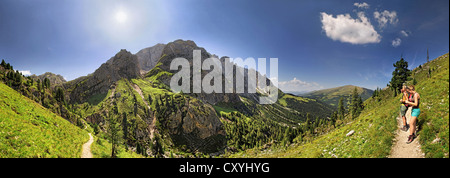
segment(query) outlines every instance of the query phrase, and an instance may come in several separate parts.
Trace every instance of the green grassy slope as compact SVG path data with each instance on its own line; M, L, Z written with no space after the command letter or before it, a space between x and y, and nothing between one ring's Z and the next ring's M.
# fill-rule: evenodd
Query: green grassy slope
M448 53L440 57L425 64L420 67L413 70L412 75L418 82L416 86L416 89L419 93L421 97L421 104L420 102L421 113L418 120L420 129L419 133L420 137L420 141L422 148L427 157L444 157L448 158L449 148L449 58ZM428 77L428 71L430 71L430 75Z
M89 140L87 132L77 127L66 120L49 111L33 101L25 97L2 83L0 83L0 158L11 157L18 157L22 158L35 157L72 157L70 158L80 157L82 144Z
M250 150L246 152L234 155L231 157L300 157L304 158L339 157L385 157L389 154L395 132L394 132L397 127L395 118L398 110L396 99L393 98L388 100L383 100L377 104L379 105L373 108L364 110L358 119L327 134L318 137L311 142L298 143L291 146L286 149L280 148L275 148L268 151ZM346 137L346 134L352 130L355 130L355 134L350 137ZM370 99L366 102L371 102Z
M343 126L327 134L322 135L309 142L296 143L287 148L272 148L268 150L252 149L232 155L230 157L306 157L310 158L325 157L348 157L385 158L390 154L391 148L397 127L397 123L396 119L399 115L399 102L400 96L393 97L393 91L389 90L382 90L379 98L369 98L365 103L366 107L358 118L353 121L349 121ZM421 94L421 108L422 112L419 118L419 140L422 145L422 150L427 157L448 157L449 115L448 109L449 109L449 61L448 54L422 65L422 69L418 68L413 70L413 77L417 80L416 91ZM352 129L356 132L350 136L346 136ZM428 78L428 66L431 70L431 76ZM407 82L411 84L413 80Z

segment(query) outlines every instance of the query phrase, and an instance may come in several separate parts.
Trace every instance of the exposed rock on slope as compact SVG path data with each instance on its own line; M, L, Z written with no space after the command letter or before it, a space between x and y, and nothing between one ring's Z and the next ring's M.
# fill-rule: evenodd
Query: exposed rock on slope
M167 44L163 50L162 55L163 55L159 61L162 64L158 67L161 69L173 73L178 72L170 70L170 65L173 59L181 57L187 59L190 65L192 71L193 61L193 50L201 50L201 58L202 64L205 59L212 57L216 57L207 52L204 48L197 46L194 41L188 40L187 41L181 40L177 40ZM212 104L216 104L220 102L240 102L239 95L235 93L217 93L207 94L203 92L199 94L190 94L193 96L207 103ZM167 76L163 76L159 79L168 86L170 86L171 77ZM190 91L193 92L193 72L190 73ZM201 79L210 71L201 70ZM224 91L225 83L225 78L226 77L222 76L222 91ZM152 74L151 70L148 74ZM224 69L222 69L222 70L224 74ZM222 60L223 63L223 57ZM233 81L236 82L236 80Z
M141 66L142 73L145 73L151 70L157 63L162 54L163 48L167 45L163 44L158 44L152 47L145 48L141 50L137 53L134 55L136 55L139 62L140 68Z
M166 128L175 145L180 146L185 145L193 151L199 151L207 153L217 152L226 146L226 134L222 124L216 114L214 109L209 104L205 104L196 99L183 98L185 99L179 100L175 99L176 103L180 103L180 109L170 109L165 111L158 111L165 117L159 119L160 121Z
M71 102L74 103L82 103L86 101L91 97L98 95L102 95L107 93L111 85L123 78L131 79L132 78L136 78L140 76L140 69L138 61L136 56L127 51L123 49L113 57L103 64L92 74L75 80L67 85L67 88L74 88L70 94Z

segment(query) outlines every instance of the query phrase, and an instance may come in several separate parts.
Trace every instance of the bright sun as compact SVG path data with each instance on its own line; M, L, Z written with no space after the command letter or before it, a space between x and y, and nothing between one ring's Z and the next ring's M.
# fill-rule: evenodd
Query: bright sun
M118 11L120 12L117 12L115 17L118 22L121 23L125 22L127 19L127 14L124 12L122 11Z

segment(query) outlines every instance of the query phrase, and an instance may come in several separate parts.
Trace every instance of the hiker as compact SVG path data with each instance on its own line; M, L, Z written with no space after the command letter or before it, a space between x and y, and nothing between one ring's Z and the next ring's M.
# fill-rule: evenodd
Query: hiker
M402 95L403 93L402 99L400 99L401 103L402 103L400 107L400 114L402 118L403 122L403 128L402 126L401 130L406 132L408 130L408 126L406 116L405 116L409 106L408 104L405 104L405 101L408 101L409 95L408 91L407 93L407 88L405 84L403 84L401 91Z
M416 128L417 118L420 114L419 103L420 97L419 93L416 92L415 89L414 85L410 85L412 86L408 86L407 90L410 95L412 95L412 97L409 97L408 101L405 101L405 104L407 104L411 107L412 107L411 113L410 128L410 135L409 135L407 143L409 144L410 143L414 140L416 136L415 134Z

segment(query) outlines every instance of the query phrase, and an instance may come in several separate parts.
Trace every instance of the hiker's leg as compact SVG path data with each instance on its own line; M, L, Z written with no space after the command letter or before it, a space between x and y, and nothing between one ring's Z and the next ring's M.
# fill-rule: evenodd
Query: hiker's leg
M404 116L402 116L403 122L403 126L406 126L407 124L406 117Z
M416 116L412 116L410 122L410 129L409 127L410 131L410 135L411 135L415 134L416 126L417 117Z
M404 128L406 126L407 124L406 115L405 117L408 108L403 105L400 107L400 114L402 118Z

